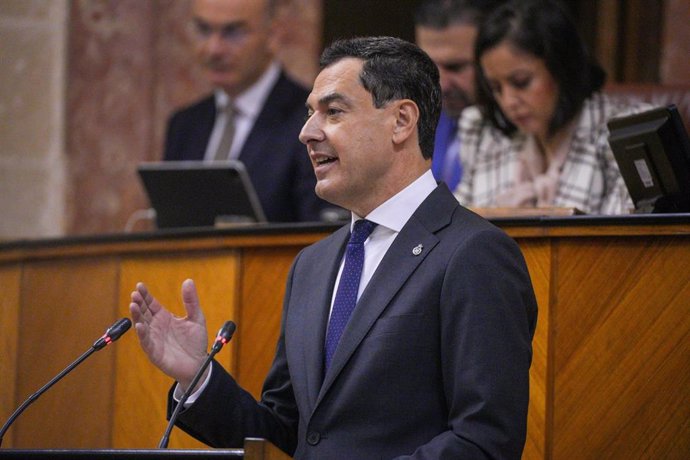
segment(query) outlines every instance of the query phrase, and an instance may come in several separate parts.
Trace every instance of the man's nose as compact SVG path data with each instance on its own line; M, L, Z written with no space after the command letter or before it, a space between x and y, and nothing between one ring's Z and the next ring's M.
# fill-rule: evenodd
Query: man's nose
M216 54L222 52L226 45L221 33L218 31L212 31L206 39L206 48L210 54Z
M299 135L299 139L302 143L306 145L311 141L318 141L323 139L323 133L320 127L316 116L311 114L306 120Z

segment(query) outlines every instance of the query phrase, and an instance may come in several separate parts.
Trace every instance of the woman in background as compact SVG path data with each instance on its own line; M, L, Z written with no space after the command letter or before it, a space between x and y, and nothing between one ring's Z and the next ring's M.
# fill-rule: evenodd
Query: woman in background
M559 4L550 0L516 0L499 7L481 24L475 46L475 61L478 65L477 78L478 106L465 109L460 120L461 154L464 173L455 195L463 205L474 207L567 207L593 214L618 214L630 212L633 205L608 143L607 119L651 108L645 105L627 106L613 102L599 92L605 82L605 73L591 58L572 21Z

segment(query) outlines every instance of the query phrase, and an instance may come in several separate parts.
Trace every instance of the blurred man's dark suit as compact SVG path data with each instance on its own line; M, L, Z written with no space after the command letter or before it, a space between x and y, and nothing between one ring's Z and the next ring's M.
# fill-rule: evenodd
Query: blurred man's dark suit
M306 221L319 221L321 210L329 206L326 202L318 198L314 191L316 181L305 147L297 138L306 118L305 102L309 92L282 74L270 93L243 146L237 159L244 163L268 220L275 222ZM164 161L202 161L212 132L216 116L216 109L213 94L204 99L173 114L168 124L164 155Z

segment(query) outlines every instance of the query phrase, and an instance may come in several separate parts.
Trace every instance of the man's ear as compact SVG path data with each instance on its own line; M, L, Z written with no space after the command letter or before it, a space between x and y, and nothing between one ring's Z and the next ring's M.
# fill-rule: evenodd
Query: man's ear
M393 137L392 139L394 144L401 144L408 140L413 135L417 135L419 116L419 109L417 105L414 101L408 99L397 101L397 108L395 114L395 125L393 131Z

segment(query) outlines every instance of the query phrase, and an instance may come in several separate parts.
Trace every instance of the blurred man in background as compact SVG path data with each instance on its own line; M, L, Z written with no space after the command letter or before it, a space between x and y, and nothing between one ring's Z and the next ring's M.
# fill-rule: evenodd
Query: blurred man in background
M436 179L445 181L451 190L455 189L461 178L462 168L459 154L462 140L457 136L458 120L463 109L475 102L474 44L480 22L487 13L502 1L496 0L424 0L415 12L415 32L417 44L429 55L439 69L443 101L443 109L436 133L432 170Z
M196 56L214 90L213 94L173 114L168 124L164 155L165 161L217 161L238 160L243 163L256 190L268 221L319 221L322 210L329 205L314 194L315 177L304 147L297 139L307 112L304 105L309 91L287 78L275 59L271 41L276 31L277 0L193 0L193 17L196 36Z

